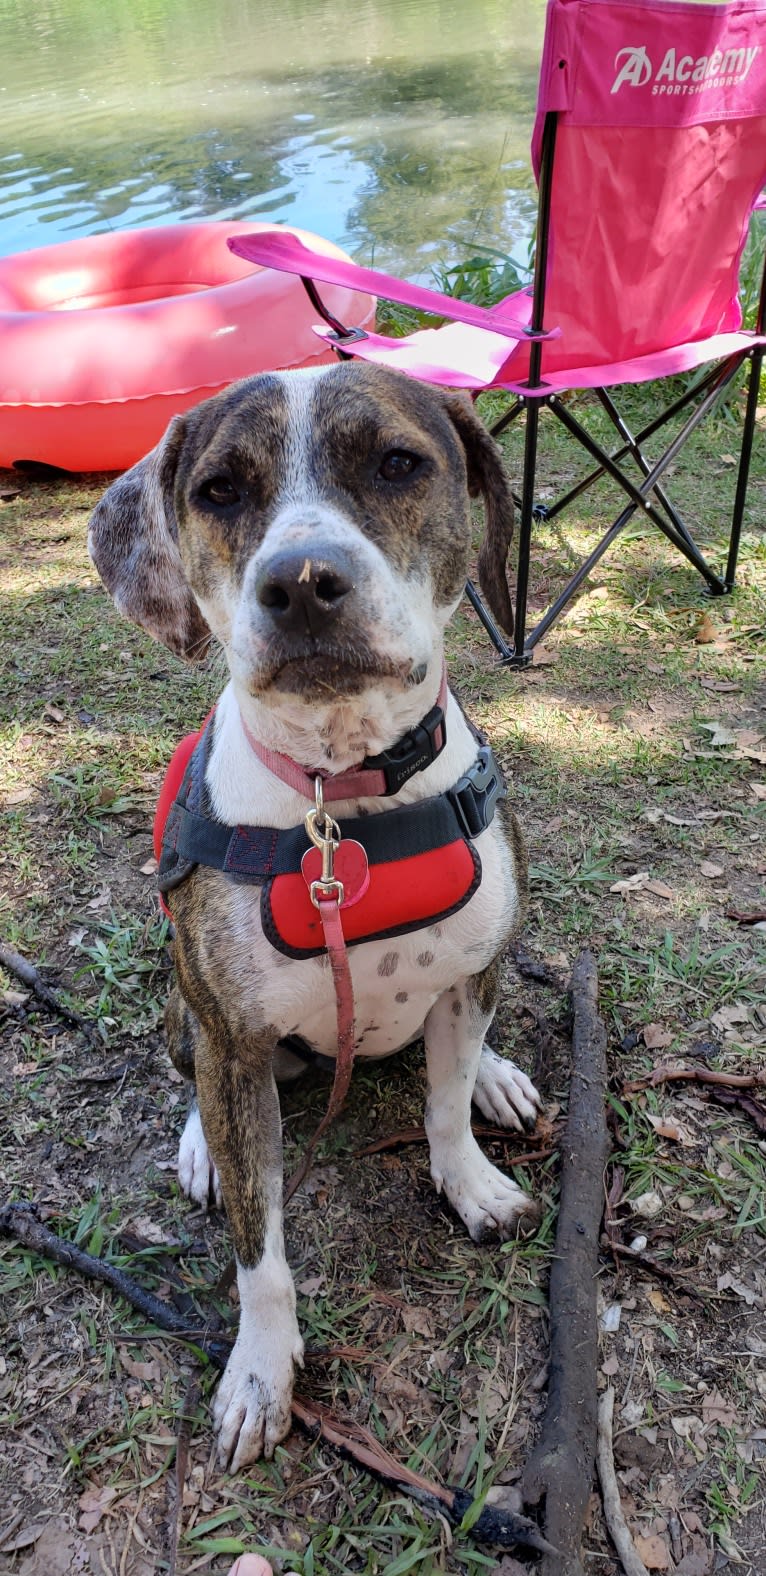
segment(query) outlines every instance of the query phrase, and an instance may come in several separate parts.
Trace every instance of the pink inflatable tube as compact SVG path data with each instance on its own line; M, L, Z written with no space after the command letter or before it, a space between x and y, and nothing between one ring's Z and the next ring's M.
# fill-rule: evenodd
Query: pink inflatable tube
M240 378L264 370L315 365L335 358L311 331L316 315L299 280L264 269L235 256L226 246L227 237L273 226L222 221L120 232L85 238L0 259L0 467L34 459L75 471L122 470L155 446L171 417ZM372 298L338 286L325 291L328 306L342 320L373 325L375 304ZM334 257L346 256L331 244L297 230L289 232Z

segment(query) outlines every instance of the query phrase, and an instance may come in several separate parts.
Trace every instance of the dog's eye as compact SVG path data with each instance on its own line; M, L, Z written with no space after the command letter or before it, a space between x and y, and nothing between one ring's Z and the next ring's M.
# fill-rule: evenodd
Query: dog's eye
M413 475L422 463L417 455L409 451L396 449L388 452L383 456L377 473L378 477L390 482L404 480Z
M203 482L199 489L199 496L204 500L220 507L224 507L234 505L240 501L240 495L233 483L227 477L217 476Z

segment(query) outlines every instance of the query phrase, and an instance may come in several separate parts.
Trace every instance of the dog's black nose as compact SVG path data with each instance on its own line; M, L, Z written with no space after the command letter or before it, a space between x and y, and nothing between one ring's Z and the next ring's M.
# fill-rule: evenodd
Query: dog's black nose
M328 554L317 544L319 551L283 551L264 565L257 578L255 592L258 603L267 612L275 627L286 633L321 635L342 610L345 600L353 589L352 565L345 554L336 547Z

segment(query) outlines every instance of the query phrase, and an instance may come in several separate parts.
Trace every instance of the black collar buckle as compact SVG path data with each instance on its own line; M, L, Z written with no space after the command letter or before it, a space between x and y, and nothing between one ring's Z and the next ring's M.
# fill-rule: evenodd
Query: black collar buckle
M477 759L467 773L445 795L451 802L462 828L469 839L474 838L489 825L493 818L497 801L507 796L507 789L490 747L485 745L479 748Z
M446 726L444 712L438 703L427 714L420 723L410 730L389 750L364 759L363 768L382 771L386 785L384 796L394 795L416 772L423 770L437 758L446 744Z

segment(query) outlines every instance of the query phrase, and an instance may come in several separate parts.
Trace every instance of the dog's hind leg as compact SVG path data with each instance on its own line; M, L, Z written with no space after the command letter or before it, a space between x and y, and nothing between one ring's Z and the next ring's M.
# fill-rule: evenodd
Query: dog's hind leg
M220 1180L208 1148L196 1099L193 1099L179 1144L177 1168L179 1183L183 1192L200 1207L207 1208L212 1198L220 1209L222 1202ZM200 1031L199 1022L184 998L177 983L173 984L165 1013L165 1023L169 1055L177 1071L191 1081L195 1081L195 1051Z
M443 1191L476 1242L493 1232L504 1238L513 1234L522 1220L530 1224L540 1216L538 1207L528 1195L487 1160L474 1138L470 1124L470 1108L484 1047L484 1036L495 1012L498 967L494 963L480 974L464 979L442 995L428 1015L424 1029L428 1083L425 1123L430 1150L432 1176L438 1191Z

